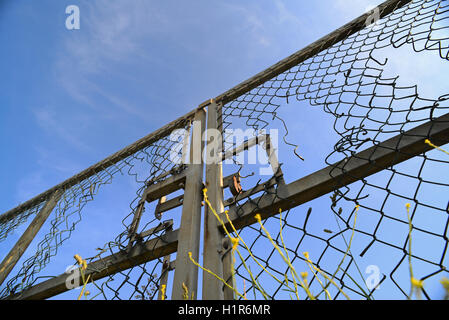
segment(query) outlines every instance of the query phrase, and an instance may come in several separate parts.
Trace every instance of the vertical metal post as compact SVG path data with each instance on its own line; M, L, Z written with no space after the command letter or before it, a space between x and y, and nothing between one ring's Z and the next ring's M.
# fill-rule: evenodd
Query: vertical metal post
M236 288L235 278L233 278L234 266L234 261L232 251L232 247L231 240L223 235L224 238L222 243L223 249L222 263L223 267L223 278L229 286ZM223 152L224 150L224 140L225 138L223 130L223 123L222 104L220 103L217 107L217 128L221 135L221 147L220 151ZM224 300L235 300L236 297L234 291L227 286L223 284L223 292ZM221 175L220 183L221 191L221 206L223 206L224 200L223 189L222 162L220 162L220 167L219 167Z
M233 272L234 264L232 250L232 245L230 240L227 236L223 241L223 254L222 258L223 268L223 278L229 286L235 288L235 280L233 277ZM222 284L224 300L234 300L235 298L234 291L230 289L226 284Z
M191 252L195 262L199 260L200 233L202 200L203 174L203 164L202 153L203 147L202 134L205 127L206 118L204 109L201 109L196 112L193 124L192 138L190 149L190 162L187 169L188 171L186 179L182 213L180 230L178 240L178 245L172 295L172 300L182 300L184 293L184 287L188 289L189 297L196 299L198 283L198 267L191 262L188 253Z
M207 194L211 205L219 215L224 211L223 196L223 180L221 155L222 149L222 133L217 119L222 107L212 100L208 107L207 143L206 150L207 154L206 171L206 180ZM204 226L204 243L203 241L204 250L203 263L205 268L211 271L221 278L223 278L223 268L222 255L224 251L223 246L224 235L218 228L218 222L212 211L206 207L205 211ZM203 274L203 284L202 291L203 299L220 300L224 300L223 283L210 274L205 272Z
M163 262L160 280L159 286L158 299L159 300L165 300L166 296L165 291L166 293L166 288L168 280L168 277L170 269L170 255L168 255L164 257ZM165 289L164 296L163 296L161 288L163 287L161 286L165 286Z
M0 265L0 285L4 282L7 277L24 253L53 210L57 204L63 193L59 190L56 190L47 201L44 206L36 216L17 242L4 259Z

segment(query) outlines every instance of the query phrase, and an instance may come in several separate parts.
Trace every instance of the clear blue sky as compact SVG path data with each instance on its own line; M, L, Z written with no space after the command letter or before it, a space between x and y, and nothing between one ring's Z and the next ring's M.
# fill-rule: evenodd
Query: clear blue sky
M73 175L191 110L200 103L221 93L360 15L367 9L382 2L369 0L357 1L336 0L308 1L279 0L219 1L136 1L18 0L0 0L0 69L3 75L0 79L0 145L2 152L0 163L0 191L1 195L0 212L6 211ZM298 178L324 166L324 158L335 143L331 130L316 131L316 120L323 126L331 125L333 119L321 120L320 112L306 111L303 122L295 120L295 111L285 111L292 121L291 134L303 142L302 153L308 161L291 178ZM391 74L400 73L405 84L419 82L427 94L433 97L442 94L447 78L434 78L435 70L442 70L441 62L434 62L435 55L414 55L405 62L400 51L391 56ZM84 245L81 238L66 248L65 256L70 258L79 246L86 246L96 239L95 246L101 246L109 239L97 223L111 224L103 219L115 207L104 200L107 205L92 213L96 221L79 228L90 236ZM67 30L65 8L72 4L80 6L81 30ZM129 195L134 194L134 190L125 190L123 197L124 209Z

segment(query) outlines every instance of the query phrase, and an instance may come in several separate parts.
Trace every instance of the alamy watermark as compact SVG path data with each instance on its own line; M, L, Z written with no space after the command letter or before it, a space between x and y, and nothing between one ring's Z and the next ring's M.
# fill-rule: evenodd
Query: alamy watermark
M374 31L378 30L380 27L379 28L380 12L379 7L374 7L370 6L365 9L365 12L368 13L368 16L365 21L365 27Z
M278 157L278 141L279 135L277 129L263 130L245 129L226 129L224 133L225 141L228 148L224 152L222 149L224 139L221 132L215 129L207 129L201 134L202 140L194 139L194 145L190 147L189 142L190 132L185 129L177 129L172 132L169 139L175 143L170 152L170 160L176 164L199 164L203 162L206 164L215 164L219 163L232 164L240 164L261 165L259 172L260 175L272 175L277 172L279 166ZM198 130L200 122L194 121L193 126L193 131ZM191 149L193 154L189 155Z
M65 281L66 288L70 290L80 288L80 283L81 273L79 267L73 265L66 268L65 274L67 274L67 277Z
M365 283L367 287L370 291L380 289L380 285L381 275L380 268L376 265L370 265L366 267L365 272L365 273L370 275L366 278Z
M80 28L80 10L78 6L76 5L70 5L66 7L65 13L68 14L67 19L66 17L65 25L68 30L79 30Z

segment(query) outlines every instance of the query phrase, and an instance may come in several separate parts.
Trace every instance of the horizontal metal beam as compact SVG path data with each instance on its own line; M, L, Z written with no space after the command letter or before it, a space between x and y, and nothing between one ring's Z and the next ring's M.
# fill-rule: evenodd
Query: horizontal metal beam
M366 26L366 22L372 11L364 14L311 44L252 77L214 98L215 101L220 103L225 104L248 92L269 80L325 50L359 31L363 30ZM411 2L411 0L388 0L378 6L380 19L384 17L396 10ZM208 99L200 105L204 107L210 103Z
M244 142L239 146L238 146L231 150L223 154L222 155L222 159L223 161L237 155L238 154L249 149L257 144L258 144L265 141L266 139L266 135L260 135L262 136L257 136L250 139Z
M173 224L173 220L171 219L161 223L157 226L153 228L146 230L138 234L138 238L145 238L145 237L153 235L155 233L172 228Z
M241 207L230 206L229 210L229 216L234 225L238 229L255 223L254 214L259 213L263 219L277 214L280 208L285 211L331 192L341 187L367 177L432 149L432 147L425 143L425 139L430 139L435 145L439 146L449 143L449 114L442 116L378 144L333 165L327 167L291 183L277 185L275 193L266 194L246 202ZM226 222L226 218L222 213L222 219Z
M147 202L151 202L169 194L185 187L186 177L189 173L190 167L180 173L169 177L165 180L152 185L148 186L144 193L146 193L145 198Z
M146 262L160 258L176 252L178 241L178 230L170 231L159 237L150 240L144 243L135 245L129 252L122 251L99 260L89 263L85 272L85 277L91 276L94 281L105 277L128 269ZM69 276L74 277L73 274L64 274L35 285L28 289L6 299L37 300L46 299L70 290L66 286L66 281ZM83 283L79 277L79 283Z
M159 205L156 210L160 214L178 207L181 206L182 206L183 202L184 195L180 195L171 199L167 200Z

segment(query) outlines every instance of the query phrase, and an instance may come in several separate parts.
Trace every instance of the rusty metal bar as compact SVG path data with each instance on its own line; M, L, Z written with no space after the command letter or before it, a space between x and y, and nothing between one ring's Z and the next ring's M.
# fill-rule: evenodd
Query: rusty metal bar
M236 176L240 176L239 172L238 172L231 174L225 177L223 177L223 188L226 188L230 186L233 181L233 177Z
M234 197L228 199L224 201L224 206L229 206L246 198L257 193L262 192L267 188L275 186L282 178L282 174L283 173L279 172L272 177L266 181L258 184L253 187L249 190L243 191L238 195Z

